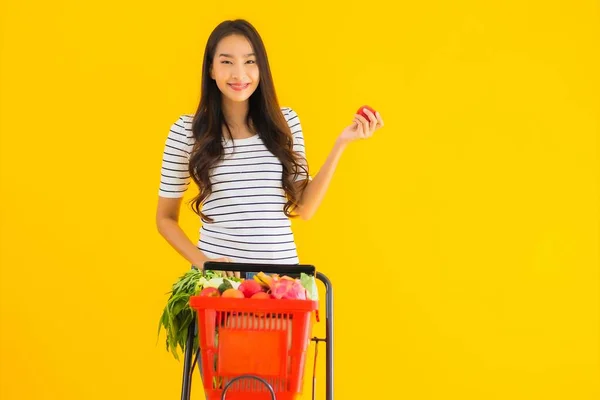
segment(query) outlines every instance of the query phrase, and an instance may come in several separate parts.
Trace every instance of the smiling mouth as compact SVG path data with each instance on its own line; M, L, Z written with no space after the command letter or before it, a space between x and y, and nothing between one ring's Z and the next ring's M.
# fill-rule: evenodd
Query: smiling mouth
M228 84L231 88L237 91L240 91L245 89L248 88L250 84L249 83L247 84Z

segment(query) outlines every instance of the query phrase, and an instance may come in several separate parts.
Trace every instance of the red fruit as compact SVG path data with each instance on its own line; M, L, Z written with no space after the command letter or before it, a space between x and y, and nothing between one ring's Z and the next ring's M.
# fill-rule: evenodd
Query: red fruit
M375 115L376 114L376 110L375 110L369 106L365 105L358 109L357 114L359 114L363 116L367 121L371 121L370 120L369 116L365 113L363 109L365 108L370 111Z
M220 293L218 289L213 287L206 287L208 288L204 288L199 294L199 296L206 297L219 297L220 295Z
M256 299L270 299L272 298L271 295L265 292L257 292L251 296L251 298Z
M255 294L263 291L261 284L254 280L244 280L240 285L238 288L244 295L247 299L251 297Z
M245 298L244 294L240 290L231 288L233 289L229 289L225 290L222 294L222 297L227 298Z

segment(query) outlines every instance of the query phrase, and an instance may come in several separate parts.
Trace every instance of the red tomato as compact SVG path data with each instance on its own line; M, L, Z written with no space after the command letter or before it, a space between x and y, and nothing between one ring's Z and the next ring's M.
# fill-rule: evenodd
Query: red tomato
M367 121L371 121L370 120L369 116L362 110L365 108L370 111L374 114L376 114L376 110L375 110L371 107L367 105L364 105L358 109L357 114L359 114L363 116Z

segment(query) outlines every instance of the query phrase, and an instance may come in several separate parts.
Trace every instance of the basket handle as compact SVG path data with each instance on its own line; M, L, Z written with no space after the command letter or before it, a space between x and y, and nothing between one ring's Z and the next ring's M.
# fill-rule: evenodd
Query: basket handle
M249 263L223 262L209 261L204 263L204 269L208 270L242 272L258 272L282 274L290 274L299 275L303 273L314 276L316 275L316 269L313 265L303 264L271 264Z

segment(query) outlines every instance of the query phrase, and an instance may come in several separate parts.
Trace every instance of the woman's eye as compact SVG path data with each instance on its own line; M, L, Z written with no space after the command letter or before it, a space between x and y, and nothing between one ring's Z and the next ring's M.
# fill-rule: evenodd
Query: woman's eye
M221 64L231 64L232 62L228 60L223 60L222 59ZM247 63L254 64L257 62L254 60L248 60Z

